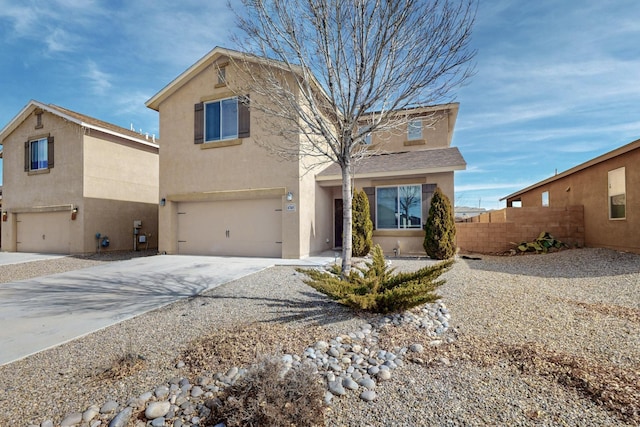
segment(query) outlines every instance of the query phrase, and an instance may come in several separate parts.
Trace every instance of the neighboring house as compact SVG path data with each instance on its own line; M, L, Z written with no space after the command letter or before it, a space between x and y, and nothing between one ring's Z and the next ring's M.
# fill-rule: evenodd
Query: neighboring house
M227 84L240 75L232 59L239 53L216 47L149 100L145 105L159 112L160 128L163 143L160 147L160 180L159 251L174 254L234 255L299 258L341 246L342 222L341 170L335 165L309 168L310 159L286 160L270 154L257 141L264 145L277 138L261 119L259 110L253 111L244 100L255 100L258 94L249 93L239 99ZM355 167L354 188L364 188L369 197L374 225L374 242L381 244L389 254L399 246L402 253L424 253L422 224L426 221L431 195L438 185L453 201L454 171L464 169L466 165L457 148L450 146L458 108L458 103L398 112L413 117L407 130L391 134L374 134L368 142L375 154L358 162Z
M534 207L547 206L555 208L582 205L584 210L584 245L591 247L604 247L624 251L640 253L640 187L640 140L635 141L505 197L508 206Z
M31 101L0 131L0 140L3 151L2 251L78 254L107 250L130 250L157 246L158 180L158 144L151 138L54 105ZM142 222L134 235L134 221Z

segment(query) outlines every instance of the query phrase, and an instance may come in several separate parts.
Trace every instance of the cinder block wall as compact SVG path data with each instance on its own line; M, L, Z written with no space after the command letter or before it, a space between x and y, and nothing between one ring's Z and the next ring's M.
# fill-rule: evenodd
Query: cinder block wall
M555 238L571 246L584 246L584 213L583 206L554 207L535 207L507 208L497 211L492 211L470 219L466 222L456 223L456 243L461 252L472 253L502 253L514 248L514 243L535 240L541 232L548 232Z

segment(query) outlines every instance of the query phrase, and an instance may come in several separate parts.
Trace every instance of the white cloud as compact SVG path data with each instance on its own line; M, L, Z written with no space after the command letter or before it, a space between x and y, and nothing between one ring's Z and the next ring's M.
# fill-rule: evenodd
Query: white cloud
M74 50L72 41L72 37L65 31L59 28L57 28L52 31L45 37L45 41L48 48L48 52L52 53L61 52L69 52Z
M112 86L111 80L112 78L110 75L100 70L97 64L93 61L89 59L86 64L87 69L84 75L89 81L89 83L94 94L100 95L104 95Z

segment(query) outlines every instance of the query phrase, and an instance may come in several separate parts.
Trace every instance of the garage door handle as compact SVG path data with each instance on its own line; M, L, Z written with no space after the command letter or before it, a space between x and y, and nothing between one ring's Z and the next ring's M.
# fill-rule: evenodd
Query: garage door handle
M226 234L225 232L227 238L230 238L230 230L226 230Z

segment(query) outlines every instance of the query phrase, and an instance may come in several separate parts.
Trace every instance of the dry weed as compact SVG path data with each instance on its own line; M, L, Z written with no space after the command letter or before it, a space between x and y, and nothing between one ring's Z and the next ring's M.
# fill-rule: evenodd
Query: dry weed
M324 388L310 364L287 369L281 358L277 356L266 356L251 367L245 376L240 379L233 385L226 388L222 396L209 404L212 410L211 421L216 423L223 419L227 427L245 426L300 427L324 425Z
M237 325L233 327L214 330L190 343L186 350L182 352L181 359L194 374L204 372L222 372L234 366L238 367L252 364L261 354L302 354L305 348L316 341L328 339L327 332L320 327L314 326L294 327L283 324L265 323L254 322Z

